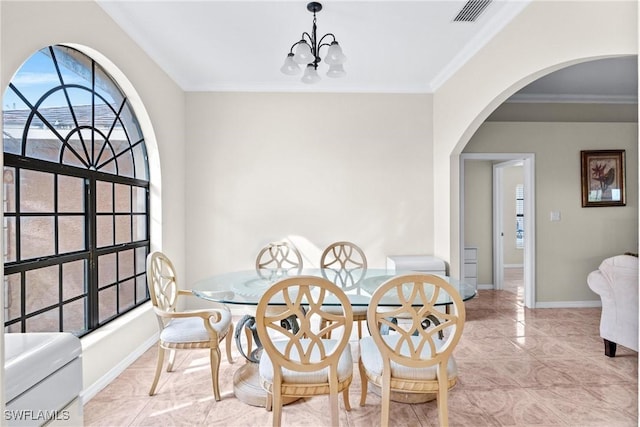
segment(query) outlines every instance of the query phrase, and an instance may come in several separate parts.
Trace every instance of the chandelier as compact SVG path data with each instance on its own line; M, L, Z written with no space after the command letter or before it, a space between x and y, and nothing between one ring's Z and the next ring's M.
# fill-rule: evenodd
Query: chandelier
M346 61L346 57L342 52L342 50L332 33L328 33L324 35L318 40L317 36L316 13L322 9L322 5L317 2L311 2L307 4L307 10L313 13L313 23L311 35L305 31L302 35L301 40L293 44L286 58L281 70L284 74L291 75L298 75L301 71L299 65L306 65L301 81L308 84L315 83L321 80L318 71L318 65L321 61L320 54L320 49L325 46L329 47L323 61L329 66L327 73L328 77L335 78L342 77L346 75L343 65ZM330 44L328 38L332 39Z

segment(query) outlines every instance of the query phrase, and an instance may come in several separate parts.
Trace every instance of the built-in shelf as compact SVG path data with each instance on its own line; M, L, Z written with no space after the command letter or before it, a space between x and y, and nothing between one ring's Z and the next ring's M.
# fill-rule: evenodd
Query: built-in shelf
M477 247L465 247L464 252L464 266L463 277L464 281L470 284L477 286L477 271L478 249Z

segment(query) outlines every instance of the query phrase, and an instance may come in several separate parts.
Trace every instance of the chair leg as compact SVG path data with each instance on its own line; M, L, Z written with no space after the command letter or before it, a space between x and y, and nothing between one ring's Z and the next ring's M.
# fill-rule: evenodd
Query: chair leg
M173 370L174 362L175 362L176 350L169 350L169 361L167 367L167 372L171 372Z
M154 395L157 384L161 373L164 360L164 348L162 348L159 344L158 346L158 353L157 364L154 379L149 392L149 395L152 396Z
M350 411L351 409L349 398L349 387L346 387L343 391L343 399L346 411Z
M212 383L213 387L214 397L216 401L220 401L221 399L218 379L219 375L219 368L220 364L221 354L219 347L215 347L210 349L210 361L211 367Z
M357 325L358 337L360 340L362 337L362 321L358 320L360 321L357 321Z
M364 406L366 402L367 390L368 386L368 382L365 370L363 365L361 359L359 359L358 364L361 381L361 393L360 406Z
M440 379L439 384L439 388L437 397L437 401L438 415L440 426L448 426L448 384L447 386L448 381L445 377L445 379Z
M337 393L330 393L329 398L330 402L331 420L331 425L337 427L339 424L339 414L338 401L338 397Z
M391 378L387 377L382 380L381 389L382 389L381 402L381 427L389 427L390 398L391 394L390 387L390 379Z
M229 363L233 363L232 355L231 350L232 352L232 342L234 334L234 327L233 323L231 323L225 339L225 340L227 359Z
M617 348L617 344L604 338L605 355L609 357L615 357L616 350Z
M276 384L274 384L273 389L272 413L273 421L273 427L280 427L281 423L282 407L282 399L281 390L276 390Z
M273 407L273 396L271 392L267 392L266 402L265 409L268 411L272 411Z

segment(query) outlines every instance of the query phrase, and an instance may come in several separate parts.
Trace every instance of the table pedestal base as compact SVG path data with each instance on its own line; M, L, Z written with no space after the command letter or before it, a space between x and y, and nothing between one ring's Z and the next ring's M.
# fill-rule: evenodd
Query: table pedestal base
M391 391L390 399L395 402L404 403L416 404L417 403L423 403L435 400L438 396L434 393L411 393L403 392ZM368 390L381 397L382 393L381 388L378 386L369 382L368 386Z
M260 384L259 367L257 363L248 362L244 365L235 371L233 380L234 392L235 396L241 401L252 406L266 407L267 393ZM283 405L285 405L300 399L296 397L283 397Z

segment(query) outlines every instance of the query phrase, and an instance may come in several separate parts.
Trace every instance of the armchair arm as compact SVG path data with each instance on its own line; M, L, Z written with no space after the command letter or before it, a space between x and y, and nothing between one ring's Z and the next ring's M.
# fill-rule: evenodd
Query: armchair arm
M613 291L612 286L600 270L595 270L588 274L587 280L588 284L592 291L600 295L601 299L613 299Z
M219 322L222 317L218 309L198 310L179 312L168 312L163 310L156 307L153 307L156 315L162 318L167 319L178 318L199 317L206 321L211 321L211 318L214 318L213 321L215 323Z

